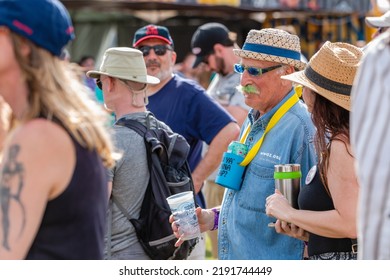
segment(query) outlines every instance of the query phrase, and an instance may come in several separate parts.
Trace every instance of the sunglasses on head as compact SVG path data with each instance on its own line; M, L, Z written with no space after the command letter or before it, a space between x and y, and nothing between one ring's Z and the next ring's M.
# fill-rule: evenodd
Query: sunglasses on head
M241 64L235 64L234 67L234 71L238 73L243 74L246 69L250 75L253 76L259 76L278 68L282 67L284 65L278 65L265 68L260 68L249 66L245 66Z
M153 49L156 55L161 56L165 55L168 49L169 50L173 50L172 47L171 47L167 45L159 45L151 46L145 45L138 48L143 54L143 56L147 56L150 54L150 50Z

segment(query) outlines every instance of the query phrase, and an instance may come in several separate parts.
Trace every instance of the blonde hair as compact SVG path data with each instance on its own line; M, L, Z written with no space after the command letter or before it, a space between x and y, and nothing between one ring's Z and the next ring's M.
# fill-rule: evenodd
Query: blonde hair
M80 145L89 150L96 150L100 156L105 166L110 167L114 164L113 153L113 147L110 135L106 126L108 121L108 113L103 110L103 108L88 96L87 88L82 83L70 66L68 62L63 61L29 41L11 32L14 45L15 54L23 73L29 89L28 101L30 106L21 121L27 121L36 118L45 118L55 122L63 126ZM25 57L19 52L21 44L28 44L31 50L30 56Z

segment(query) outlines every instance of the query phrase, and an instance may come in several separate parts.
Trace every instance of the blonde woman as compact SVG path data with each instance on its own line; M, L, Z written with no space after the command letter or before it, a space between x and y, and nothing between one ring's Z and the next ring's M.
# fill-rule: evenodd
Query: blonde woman
M74 38L73 28L68 12L58 0L0 0L0 93L11 108L18 121L5 143L0 181L0 259L102 259L106 224L105 218L108 196L106 168L113 165L111 140L104 126L107 117L93 101L89 101L84 87L74 75L68 64L59 58L62 50L68 42Z

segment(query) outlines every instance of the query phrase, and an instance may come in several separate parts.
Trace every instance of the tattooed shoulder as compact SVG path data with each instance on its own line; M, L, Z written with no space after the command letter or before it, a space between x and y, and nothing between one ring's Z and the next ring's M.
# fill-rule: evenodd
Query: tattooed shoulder
M24 185L24 166L18 159L21 148L17 143L9 147L5 154L5 157L2 166L0 182L0 198L1 226L2 236L1 245L5 250L10 250L9 238L11 223L14 223L20 226L19 236L22 234L25 227L25 220L26 218L24 205L21 200L21 195ZM22 221L10 221L10 209L13 202L19 207L22 212Z

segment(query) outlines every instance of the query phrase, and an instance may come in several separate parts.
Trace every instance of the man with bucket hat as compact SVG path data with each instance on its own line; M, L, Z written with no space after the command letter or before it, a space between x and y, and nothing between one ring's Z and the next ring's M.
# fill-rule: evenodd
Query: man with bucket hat
M170 130L165 124L159 121L146 110L147 99L146 92L147 85L160 83L158 78L147 75L145 63L141 51L131 48L119 47L106 49L99 71L87 71L87 76L96 79L97 86L102 89L103 93L105 106L116 113L117 122L121 120L135 120L145 125L149 124L151 128L159 127ZM128 212L131 217L138 217L140 212L143 199L149 180L149 171L144 139L134 131L126 127L114 124L113 129L115 146L122 155L121 159L117 161L115 166L108 171L110 194L114 195L119 202ZM108 218L108 231L106 238L105 259L149 259L138 240L134 228L120 209L111 203Z
M231 141L237 138L239 131L236 121L224 108L211 98L199 84L192 80L183 78L173 73L175 63L177 55L175 51L172 37L166 27L151 24L138 29L135 33L132 46L142 51L149 75L155 75L161 80L160 84L152 86L147 89L150 102L147 107L157 118L171 127L173 131L184 136L190 145L188 160L192 173L196 194L197 204L204 206L204 199L202 191L203 182L219 164L223 153ZM205 259L205 239L202 237L191 254L190 259ZM209 149L202 158L203 141L209 144Z
M316 163L316 155L312 141L315 131L307 108L299 98L290 81L282 80L281 76L303 69L306 64L300 60L300 45L298 37L282 30L269 28L260 30L251 30L248 34L242 49L234 49L234 53L241 58L241 63L235 65L235 71L241 74L241 88L246 104L252 108L241 130L240 141L248 146L249 153L240 164L246 168L239 190L227 189L219 213L217 209L197 209L201 230L219 229L218 239L219 259L302 259L304 254L304 242L288 236L277 234L274 229L269 227L276 219L265 215L265 206L266 198L275 192L274 175L274 165L291 163L300 164L302 175L302 184L311 166ZM177 227L174 223L173 227L178 237Z

